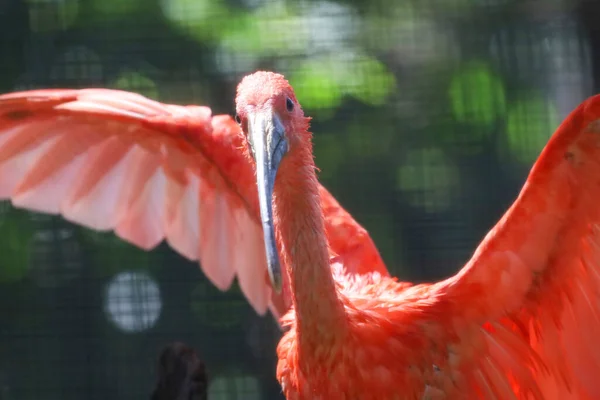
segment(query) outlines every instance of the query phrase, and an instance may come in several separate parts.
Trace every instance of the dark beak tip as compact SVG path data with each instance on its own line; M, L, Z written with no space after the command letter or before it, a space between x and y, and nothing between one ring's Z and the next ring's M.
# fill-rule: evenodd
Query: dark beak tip
M277 294L281 294L282 290L282 285L281 278L275 278L272 283L273 285L273 289L276 293Z
M281 269L278 260L273 260L273 262L269 263L269 273L270 277L271 285L274 291L278 294L280 294L282 289L282 282Z

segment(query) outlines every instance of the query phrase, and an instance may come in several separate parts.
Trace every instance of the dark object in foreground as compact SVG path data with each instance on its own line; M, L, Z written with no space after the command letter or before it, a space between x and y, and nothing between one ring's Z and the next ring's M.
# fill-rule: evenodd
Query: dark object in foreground
M166 346L160 354L158 366L158 380L156 386L150 400L207 400L207 395L208 381L204 363L199 358L193 349L182 343L178 342L174 342Z

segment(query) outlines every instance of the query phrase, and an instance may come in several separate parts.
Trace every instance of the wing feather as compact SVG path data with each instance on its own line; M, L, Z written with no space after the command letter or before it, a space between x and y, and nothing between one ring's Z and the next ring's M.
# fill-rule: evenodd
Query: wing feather
M145 249L151 249L164 239L177 251L190 260L198 260L206 276L221 290L226 290L237 276L241 290L258 313L263 314L268 308L277 318L289 309L290 299L286 275L281 296L271 290L267 276L253 169L239 149L243 144L237 124L228 116L212 116L209 107L167 105L130 92L103 89L64 90L54 89L12 93L0 96L0 198L10 199L15 206L55 214L60 213L68 220L96 230L112 230L123 239ZM321 186L321 195L332 256L336 256L350 274L373 272L389 275L367 232Z
M164 239L164 227L162 223L165 209L166 177L162 169L156 168L150 168L149 171L145 171L141 174L137 174L134 178L144 183L143 187L137 194L134 201L125 214L121 214L116 225L115 233L119 236L144 249L148 250L157 246ZM148 176L147 172L152 172L151 176Z
M235 271L233 267L233 258L236 251L242 251L231 244L235 241L236 228L233 211L229 205L226 192L218 189L209 187L201 179L200 190L200 196L202 203L199 209L199 247L200 261L206 275L219 289L224 290L230 286L235 275Z
M126 186L125 177L133 151L129 145L115 136L111 136L98 145L90 149L84 166L72 184L72 190L67 195L62 207L62 215L68 220L99 231L106 231L115 227L118 202L122 188Z
M198 193L200 189L199 185L200 179L190 173L188 177L189 181L188 185L183 185L174 180L168 180L168 192L165 216L165 233L166 239L170 246L188 259L192 261L198 260L199 250L199 219L197 214L200 206Z
M501 367L515 376L517 392L529 392L535 399L600 399L600 387L597 383L597 375L600 370L600 348L595 345L600 326L600 228L600 208L597 201L600 195L600 95L587 100L568 116L551 139L535 164L517 200L484 239L466 266L455 276L434 286L433 295L452 305L451 312L445 313L446 323L456 326L456 320L483 323L510 320L526 329L519 335L507 335L496 329L488 335L493 346L488 346L488 353L494 351ZM492 370L487 368L484 377L477 378L481 384L493 381ZM506 398L489 386L488 394ZM502 357L501 349L509 351L511 356ZM525 370L517 366L516 361L529 367ZM540 360L523 358L529 353ZM529 378L527 370L534 373L535 381ZM464 301L467 293L469 304Z
M128 215L139 202L148 199L140 200L143 196L148 194L146 189L150 180L158 171L160 164L158 157L155 153L150 152L135 143L131 147L128 154L127 167L124 172L123 181L128 184L121 186L121 191L117 203L117 207L114 209L116 221L120 221Z
M256 294L256 307L264 313L269 305L269 299L271 292L266 290L265 280L259 278L265 274L265 263L266 257L263 242L263 236L260 226L250 219L249 215L240 208L235 209L235 216L237 228L235 232L236 238L234 247L247 249L246 254L239 251L235 252L234 266L240 285L241 290L247 297L251 294Z
M44 154L44 151L48 149L57 138L51 137L44 141L40 141L37 146L22 146L10 156L5 155L0 162L0 195L8 197L11 196L13 191L27 173L35 164L40 156ZM14 143L13 139L6 142L10 145ZM4 146L0 145L0 154ZM19 130L15 130L15 133L19 133ZM26 134L29 130L23 130Z

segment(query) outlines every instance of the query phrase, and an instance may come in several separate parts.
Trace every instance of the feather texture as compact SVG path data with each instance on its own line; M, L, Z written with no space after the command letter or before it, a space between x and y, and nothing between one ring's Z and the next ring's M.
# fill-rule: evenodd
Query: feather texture
M600 210L595 201L600 194L600 96L585 101L563 122L536 162L518 199L484 239L466 266L450 279L434 284L411 285L390 277L368 234L322 186L318 187L335 284L352 332L339 342L325 343L317 363L298 370L298 343L289 334L280 342L278 371L285 393L311 395L325 387L332 393L356 393L356 386L368 381L372 391L359 398L383 398L396 386L395 398L596 400L600 395L595 379L600 367L600 353L593 344L600 327ZM269 308L277 317L287 311L292 299L286 274L283 295L274 295L268 282L252 165L239 150L243 143L238 127L229 116L212 116L208 107L165 105L132 93L101 89L28 91L0 96L0 198L11 199L15 206L63 216L73 222L99 230L114 230L119 237L147 250L164 240L187 259L198 260L207 277L223 291L236 279L254 309L262 314ZM296 330L295 309L281 320Z
M162 104L133 93L103 89L64 90L51 89L13 93L0 96L0 198L10 199L15 206L46 213L63 215L67 220L100 231L114 230L119 237L143 249L152 249L163 240L189 260L198 260L206 276L221 290L227 290L237 277L242 291L258 314L264 314L268 307L277 318L290 308L289 287L279 296L271 290L267 275L252 166L238 151L242 143L237 124L228 115L212 116L209 107ZM327 211L332 255L348 259L347 268L362 272L363 264L359 259L375 260L374 268L385 275L387 271L367 232L350 217L325 189L321 188L321 198Z
M268 116L283 126L289 149L280 164L273 190L273 225L277 233L279 250L291 281L293 307L281 321L290 328L279 343L277 375L287 399L417 399L435 398L458 399L582 399L600 399L600 387L593 382L600 371L600 352L593 342L600 329L599 239L600 153L600 95L587 100L565 119L537 160L518 198L478 247L470 261L455 276L434 284L409 285L375 272L358 276L335 264L331 274L321 205L315 202L317 187L310 132L304 115L288 82L282 75L261 71L245 77L238 87L237 112L243 123ZM251 125L246 134L250 137L275 134L267 128Z

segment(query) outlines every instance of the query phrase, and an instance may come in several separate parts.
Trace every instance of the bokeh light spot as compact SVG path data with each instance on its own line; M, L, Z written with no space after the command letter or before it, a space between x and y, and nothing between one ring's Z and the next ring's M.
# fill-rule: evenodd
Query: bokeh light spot
M151 277L142 272L122 272L115 276L108 284L105 296L105 311L110 320L121 330L128 333L134 333L143 331L151 328L157 323L162 309L162 303L159 286Z
M229 11L223 0L161 0L159 3L163 14L168 21L177 29L199 41L214 40L220 36L227 25L221 22L230 19Z
M536 159L554 131L559 124L558 112L555 106L545 98L541 96L532 96L527 99L522 99L510 104L507 113L506 130L505 143L501 143L499 147L500 152L523 163L529 164Z
M350 95L365 103L373 105L380 105L395 88L396 84L395 78L381 62L367 55L350 51L346 51L321 57L309 58L296 69L290 76L290 81L296 92L298 98L305 109L333 109L340 105L342 95Z
M348 81L351 83L348 87L347 92L366 104L375 105L381 105L387 97L396 87L396 82L394 77L384 64L375 58L364 56L357 57L352 73L353 79Z
M490 125L498 118L504 115L506 108L505 90L501 79L484 63L476 62L469 65L455 74L450 83L449 94L454 117L460 122L481 125Z
M294 88L297 97L304 109L331 109L337 107L341 101L342 92L339 84L336 80L333 71L334 67L330 65L330 59L313 59L306 62L299 66L297 70L293 72L290 78L290 82Z
M249 13L241 15L236 18L236 23L231 25L231 29L224 33L221 39L221 44L230 51L251 55L255 55L263 57L271 55L280 57L298 54L304 54L308 44L306 30L302 25L302 20L293 9L282 2L272 2Z

